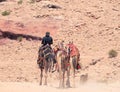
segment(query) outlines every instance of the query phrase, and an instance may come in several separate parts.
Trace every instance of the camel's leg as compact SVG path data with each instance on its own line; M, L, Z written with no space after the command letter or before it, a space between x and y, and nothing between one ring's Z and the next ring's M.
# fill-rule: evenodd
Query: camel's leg
M46 62L45 69L45 75L44 73L45 80L44 85L47 85L47 79L48 75L47 74L48 70L48 66Z
M52 71L52 67L53 63L52 59L49 63L49 74L48 72L50 79L50 84L52 87L53 77L54 77Z
M70 74L72 78L71 81L72 79L72 83L73 85L71 86L75 87L75 70L73 62L73 59L71 57L70 62L70 71L71 69Z
M40 71L41 69L40 78L40 85L42 85L42 81L43 75L43 69L41 67Z
M45 69L45 80L44 85L47 85L47 71Z
M73 69L73 87L75 87L75 69Z
M59 88L63 87L62 86L62 73L60 68L59 71L59 81L60 79L59 84Z
M65 86L64 82L65 78L65 69L63 69L62 74L62 88L66 87Z
M71 87L70 84L70 68L68 66L67 73L67 78L66 85L67 87Z
M60 79L59 84L59 88L62 88L62 73L61 64L59 67L59 81Z
M72 59L73 65L73 70L72 68L73 72L73 87L75 87L75 71L76 73L75 69L77 64L77 57L75 57Z
M57 61L58 65L59 76L59 88L63 87L62 86L62 76L61 63L61 58L58 54L57 59L58 63Z
M49 83L50 81L50 86L53 86L53 83L51 83L55 80L52 78L54 78L52 74L54 73L50 72L49 73L49 77L47 78L50 78Z

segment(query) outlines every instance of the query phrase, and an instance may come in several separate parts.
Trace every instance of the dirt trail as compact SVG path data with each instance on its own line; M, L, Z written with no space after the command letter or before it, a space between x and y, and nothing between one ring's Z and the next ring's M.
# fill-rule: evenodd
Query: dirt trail
M20 83L14 82L16 83L8 82L2 82L4 83L0 83L0 91L3 92L49 92L47 91L56 92L62 92L60 91L65 92L119 92L120 90L120 84L116 83L112 84L107 84L109 85L105 84L89 83L84 85L80 85L75 88L69 88L69 89L67 88L63 89L59 89L55 84L52 86L39 86L38 84L34 83L26 83L22 82L24 83Z

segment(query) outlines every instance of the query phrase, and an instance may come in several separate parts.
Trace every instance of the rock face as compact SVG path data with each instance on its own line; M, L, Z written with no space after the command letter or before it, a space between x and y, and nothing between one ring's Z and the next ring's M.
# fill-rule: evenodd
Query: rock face
M7 1L5 0L0 0L0 2Z
M86 72L91 80L101 81L114 81L119 80L120 76L119 72L120 68L119 61L120 63L120 42L119 44L120 38L120 21L118 21L120 18L119 8L120 4L119 0L81 0L39 0L39 2L30 3L30 0L24 0L21 4L17 4L18 0L14 0L16 2L12 2L13 0L9 0L6 2L0 3L0 29L3 32L7 32L11 33L16 34L26 35L30 37L37 37L42 38L47 30L49 31L54 39L54 45L56 45L59 41L64 40L66 45L69 41L73 41L79 49L81 55L80 59L83 69L81 72ZM37 67L36 62L38 49L40 45L40 41L25 40L24 37L21 42L13 40L8 39L9 37L3 38L1 35L0 40L0 81L39 81L39 70ZM113 58L109 58L108 52L112 49L118 52L117 57ZM10 14L4 17L1 12L10 11Z

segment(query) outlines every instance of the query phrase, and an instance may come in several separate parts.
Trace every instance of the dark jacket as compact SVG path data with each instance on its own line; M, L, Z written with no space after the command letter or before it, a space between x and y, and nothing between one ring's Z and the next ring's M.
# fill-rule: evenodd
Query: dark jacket
M50 35L45 35L47 36L43 37L42 42L43 46L45 46L47 44L51 45L52 43L53 45L53 41L52 37L48 36Z

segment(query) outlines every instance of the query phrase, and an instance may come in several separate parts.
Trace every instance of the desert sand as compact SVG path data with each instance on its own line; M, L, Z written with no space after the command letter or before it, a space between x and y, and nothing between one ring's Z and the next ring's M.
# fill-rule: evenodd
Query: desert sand
M119 92L120 90L120 41L120 0L41 0L38 2L31 2L31 0L22 0L22 3L18 4L19 0L8 0L0 3L0 92L23 92L27 91L32 92L46 92L50 91L57 92L63 91L64 92L72 92L72 91L76 92L80 91L87 92ZM37 59L39 46L41 45L41 41L37 39L33 39L30 37L37 37L42 38L47 31L49 31L54 40L53 48L60 41L64 40L66 45L69 41L73 41L78 48L80 52L81 56L80 57L80 61L82 65L82 70L76 74L76 87L72 88L58 89L58 84L57 73L53 74L53 78L49 78L48 86L39 86L39 76L40 72L36 62ZM80 75L88 73L88 81L83 85L80 84ZM116 57L110 59L108 52L113 49L118 53ZM24 35L20 42L19 36L15 39L16 34L20 34ZM6 16L1 14L5 11L11 12ZM54 5L58 7L56 8L50 7L50 5ZM9 35L3 35L7 31ZM15 35L10 36L10 32Z

